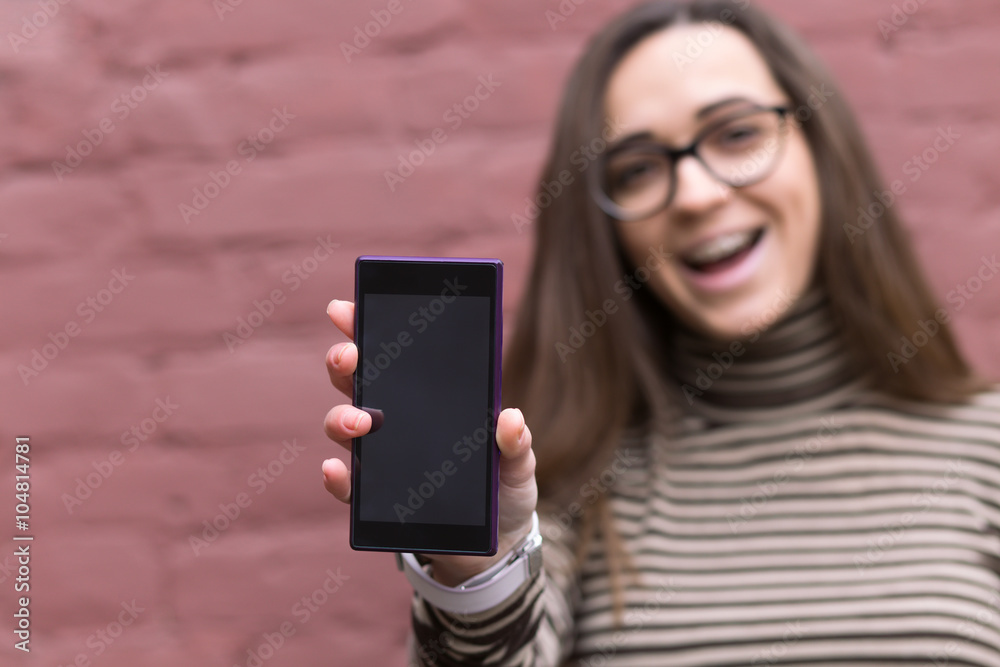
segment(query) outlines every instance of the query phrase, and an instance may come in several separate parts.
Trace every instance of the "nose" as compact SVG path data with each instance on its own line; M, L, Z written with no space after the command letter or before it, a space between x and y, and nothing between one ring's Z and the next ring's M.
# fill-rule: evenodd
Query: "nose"
M679 160L675 165L676 173L675 192L670 208L680 213L695 214L705 212L725 202L729 197L731 188L713 175L699 159L692 155L687 155Z

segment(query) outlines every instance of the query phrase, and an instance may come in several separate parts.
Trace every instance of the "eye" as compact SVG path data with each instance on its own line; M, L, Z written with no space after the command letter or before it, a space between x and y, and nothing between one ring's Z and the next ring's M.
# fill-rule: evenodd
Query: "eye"
M762 135L762 129L756 124L741 121L729 124L720 129L716 135L716 143L721 146L725 147L742 148L749 144L753 143Z
M639 154L631 154L618 156L612 160L608 167L607 178L608 187L611 193L624 192L643 188L651 183L655 183L662 179L667 172L663 158L658 156Z
M722 123L708 134L703 141L703 145L711 151L722 153L737 153L754 150L766 142L778 132L778 125L781 121L773 113L761 112L731 119Z

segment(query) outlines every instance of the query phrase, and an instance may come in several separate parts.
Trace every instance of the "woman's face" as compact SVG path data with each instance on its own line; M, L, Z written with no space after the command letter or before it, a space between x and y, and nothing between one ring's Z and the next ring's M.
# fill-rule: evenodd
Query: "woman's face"
M767 327L810 286L816 260L820 226L820 198L818 181L811 153L800 128L795 125L793 108L783 150L773 170L761 182L737 188L724 185L691 156L677 161L674 197L667 208L638 221L616 223L618 236L634 266L654 267L647 286L685 323L712 338L731 339L749 336ZM608 149L645 133L654 141L675 148L689 145L699 133L755 106L782 106L791 103L752 43L741 33L731 28L697 24L672 27L647 37L628 52L613 71L607 87L605 106L610 126L620 128ZM708 34L714 39L696 58L686 53L691 45L705 42Z

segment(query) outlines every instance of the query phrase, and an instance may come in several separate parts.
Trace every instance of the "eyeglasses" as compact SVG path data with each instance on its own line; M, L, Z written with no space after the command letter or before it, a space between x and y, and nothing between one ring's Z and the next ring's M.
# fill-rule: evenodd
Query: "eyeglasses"
M682 158L692 156L717 180L730 187L745 187L761 181L773 171L782 155L788 131L788 107L754 107L744 112L729 116L706 128L686 148L676 149L657 143L628 143L610 150L602 159L598 170L599 184L591 184L591 193L597 204L611 217L624 221L640 220L658 212L671 203L677 188L676 166Z

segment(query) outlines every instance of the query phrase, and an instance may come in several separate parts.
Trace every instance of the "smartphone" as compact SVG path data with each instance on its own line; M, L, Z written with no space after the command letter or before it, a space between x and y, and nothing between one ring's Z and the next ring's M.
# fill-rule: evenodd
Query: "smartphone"
M494 440L501 401L502 291L502 262L495 259L470 259L362 256L356 260L355 339L360 354L354 380L354 406L382 412L383 422L376 431L353 440L350 546L356 550L491 555L497 551L499 451Z

